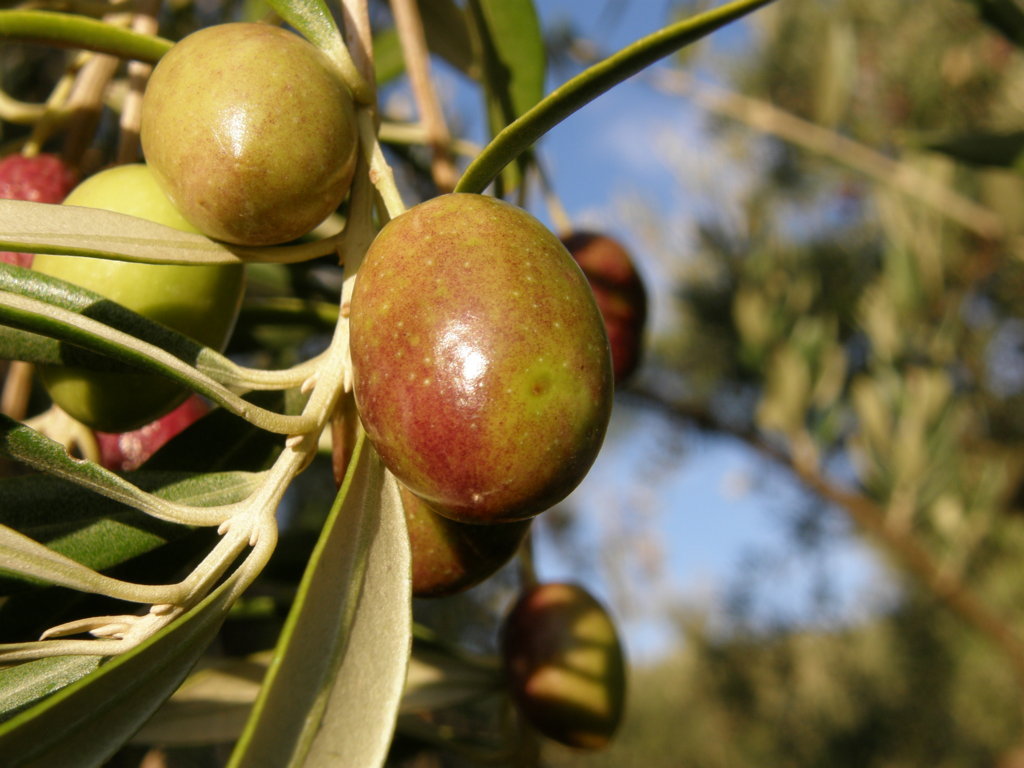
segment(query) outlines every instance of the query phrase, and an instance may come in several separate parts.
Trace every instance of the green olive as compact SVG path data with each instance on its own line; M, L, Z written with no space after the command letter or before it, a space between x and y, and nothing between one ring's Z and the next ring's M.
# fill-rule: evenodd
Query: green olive
M242 265L190 266L141 264L108 259L37 254L32 265L35 270L82 286L217 350L224 348L240 309L244 274ZM72 366L44 366L40 372L42 383L55 403L84 424L105 432L121 432L137 428L169 412L187 396L189 390L156 374L100 372ZM195 231L168 200L147 165L135 164L107 169L85 180L68 195L64 204L104 209L135 216L186 231Z
M259 23L228 23L205 28L183 38L160 60L149 81L143 100L141 139L144 155L169 197L195 227L212 238L245 245L268 245L288 241L307 234L339 206L349 189L354 172L358 142L353 98L325 55L309 42L286 30Z

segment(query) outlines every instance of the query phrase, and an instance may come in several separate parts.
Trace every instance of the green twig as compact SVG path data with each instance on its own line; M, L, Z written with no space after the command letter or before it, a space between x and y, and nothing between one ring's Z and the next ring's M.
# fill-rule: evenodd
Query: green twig
M78 48L114 55L122 58L155 63L172 47L172 41L159 37L145 35L91 18L74 14L36 10L0 10L0 37L24 41Z
M736 0L726 5L666 27L637 41L566 82L501 131L465 171L456 188L457 192L482 192L505 167L556 125L593 100L636 73L691 43L769 3L774 0Z

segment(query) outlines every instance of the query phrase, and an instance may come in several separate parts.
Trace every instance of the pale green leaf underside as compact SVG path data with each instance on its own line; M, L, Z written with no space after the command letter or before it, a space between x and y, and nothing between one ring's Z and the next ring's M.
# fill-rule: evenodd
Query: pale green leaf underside
M0 752L5 768L91 768L104 763L179 685L218 631L233 597L234 579L229 579L198 606L132 650L108 660L94 672L76 681L0 726Z
M52 476L40 474L10 478L0 482L0 523L93 570L104 570L145 553L188 532L186 527L157 520L93 492ZM216 506L242 501L258 488L261 475L257 473L229 472L183 477L175 473L152 473L140 472L130 475L131 481L161 498L194 506ZM0 581L0 594L4 594L4 584ZM0 567L0 573L9 569Z
M0 250L35 253L51 253L159 264L233 264L248 262L298 263L333 252L336 246L332 239L294 245L259 248L232 245L212 240L202 235L182 231L140 218L116 212L70 205L58 205L12 200L0 200Z
M168 377L205 396L234 413L269 431L285 434L298 434L309 430L313 426L309 417L280 415L248 403L208 374L160 347L143 341L130 333L116 329L78 313L64 309L54 303L26 297L0 289L0 323L21 330L53 338L116 360L139 369ZM200 348L198 355L215 371L224 372L217 364L218 355Z
M411 642L411 596L408 539L396 483L362 435L345 481L309 563L265 683L230 765L238 768L256 766L317 766L369 768L383 763L389 746L403 688Z
M85 676L97 668L101 660L99 656L63 656L35 660L0 670L0 722L21 710Z

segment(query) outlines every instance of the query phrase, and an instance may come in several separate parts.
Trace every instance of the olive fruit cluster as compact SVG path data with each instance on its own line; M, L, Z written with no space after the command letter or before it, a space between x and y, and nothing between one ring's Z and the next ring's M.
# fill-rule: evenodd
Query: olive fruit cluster
M141 140L145 158L168 196L195 228L211 238L244 245L270 245L292 240L308 233L339 206L348 191L354 172L358 141L352 96L324 54L306 40L278 27L255 23L228 23L201 29L183 38L161 59L151 75L143 100Z
M532 586L522 593L502 625L501 645L505 674L513 698L526 720L545 736L569 746L585 749L596 749L606 746L619 726L624 710L626 694L626 667L620 639L610 614L587 590L575 584L551 582Z
M33 269L84 287L215 349L223 349L235 322L241 304L244 275L242 265L193 266L140 264L108 259L36 254ZM122 432L140 427L169 412L187 396L188 390L166 378L154 374L99 371L73 366L42 366L39 377L53 401L72 416L92 428L106 432ZM66 198L64 204L103 209L132 215L185 231L195 231L170 202L146 164L129 164L101 171L82 182Z
M350 309L350 336L356 406L367 434L387 466L407 488L441 514L463 523L494 523L528 519L563 499L584 478L601 446L610 413L613 383L606 331L585 276L555 235L522 209L488 196L454 192L417 205L388 223L373 241L358 272Z

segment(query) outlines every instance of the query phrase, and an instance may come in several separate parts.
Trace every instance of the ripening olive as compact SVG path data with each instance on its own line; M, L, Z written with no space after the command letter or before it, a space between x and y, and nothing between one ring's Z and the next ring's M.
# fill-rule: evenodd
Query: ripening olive
M386 225L373 242L359 270L350 307L351 349L357 409L370 439L395 477L440 513L466 523L490 523L526 519L562 500L584 477L600 449L610 413L613 388L609 348L603 322L583 273L555 236L526 211L491 197L457 192L415 206Z
M19 154L8 155L0 159L0 199L22 200L45 203L60 203L75 185L76 174L59 156L43 153L30 157ZM24 267L32 266L32 253L0 251L0 262L5 262Z
M144 155L165 191L189 222L209 237L240 244L265 245L280 243L305 235L337 208L347 194L356 165L357 129L352 96L325 55L309 42L286 30L260 23L228 23L204 28L183 38L160 61L151 75L143 100L141 139Z
M647 298L646 289L629 253L621 243L608 236L591 232L580 231L563 238L562 241L584 272L594 292L596 301L604 319L611 346L615 384L623 384L631 377L640 364L644 329L647 317Z
M601 604L587 591L578 585L563 583L546 583L531 587L521 595L503 624L501 642L506 678L515 701L526 719L545 736L569 746L586 749L597 749L606 746L616 731L624 712L626 685L626 669L621 643L612 618Z
M191 266L140 264L108 259L36 254L33 269L82 286L215 349L222 350L233 327L241 304L244 272L241 265ZM170 411L188 395L187 388L156 374L95 371L73 366L42 366L41 381L54 402L75 418L96 430L107 432L123 432L141 427ZM69 194L64 204L109 210L140 217L185 231L194 231L166 197L146 165L134 164L107 169L86 179Z
M417 597L446 597L466 590L486 580L510 560L517 550L531 524L530 520L491 525L473 525L452 520L437 513L422 500L403 487L401 493L411 550L413 595Z

